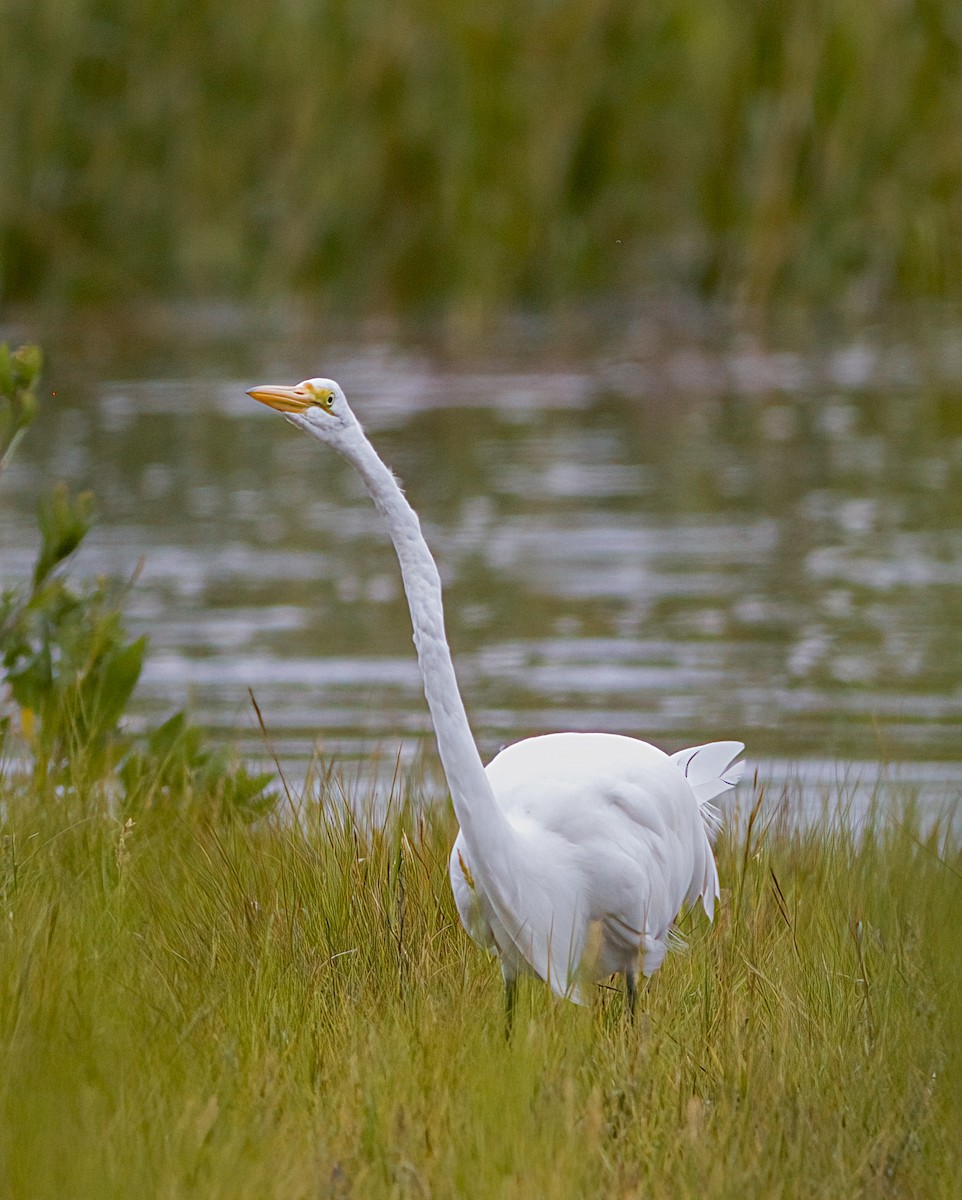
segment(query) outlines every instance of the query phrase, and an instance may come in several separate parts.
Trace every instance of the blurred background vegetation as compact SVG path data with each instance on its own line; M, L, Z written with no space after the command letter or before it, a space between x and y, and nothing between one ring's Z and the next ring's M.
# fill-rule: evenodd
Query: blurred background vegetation
M758 308L773 303L869 312L896 301L958 298L962 287L962 7L954 0L662 0L456 0L280 0L248 7L202 0L4 0L0 23L0 300L72 304L148 297L302 296L352 314L442 310L477 314L669 291Z

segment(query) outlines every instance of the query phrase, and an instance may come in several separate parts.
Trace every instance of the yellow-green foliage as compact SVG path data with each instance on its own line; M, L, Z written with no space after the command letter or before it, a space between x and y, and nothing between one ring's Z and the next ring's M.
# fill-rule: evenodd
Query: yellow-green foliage
M513 1039L505 1042L500 975L459 928L445 877L451 819L409 814L366 825L311 805L299 816L257 828L146 809L132 825L101 811L72 812L68 795L43 805L8 773L0 801L0 1195L17 1198L216 1197L559 1197L956 1197L962 1162L962 860L957 850L881 817L866 836L766 828L761 817L724 835L718 854L726 893L714 928L700 918L686 922L689 952L671 957L644 994L643 1015L631 1026L619 992L600 990L593 1010L561 1004L533 982L522 988Z
M905 296L959 296L962 277L962 30L958 1L828 3L823 0L531 0L288 0L258 5L112 0L18 0L0 11L0 290L8 298L308 291L357 310L444 303L474 310L668 287L743 298L872 303Z

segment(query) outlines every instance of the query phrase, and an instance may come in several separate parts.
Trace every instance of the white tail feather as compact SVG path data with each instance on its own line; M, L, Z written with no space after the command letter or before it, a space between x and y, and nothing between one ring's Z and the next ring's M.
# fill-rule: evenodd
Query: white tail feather
M682 771L700 805L703 818L711 834L717 833L721 823L721 814L711 801L737 784L745 770L746 763L734 761L745 748L743 743L735 741L719 741L679 751L670 756Z

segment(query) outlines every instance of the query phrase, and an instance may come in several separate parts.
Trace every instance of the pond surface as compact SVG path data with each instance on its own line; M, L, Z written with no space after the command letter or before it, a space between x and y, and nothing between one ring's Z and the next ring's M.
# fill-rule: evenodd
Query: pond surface
M253 690L280 758L303 765L315 748L342 761L434 759L397 566L377 515L348 466L244 395L247 387L325 373L338 378L380 453L399 475L421 519L445 581L448 632L468 710L485 758L519 735L562 729L603 729L642 736L670 749L714 738L740 737L767 782L856 780L870 789L885 770L957 798L962 757L962 341L949 324L919 340L862 335L817 352L767 352L748 339L710 339L642 320L624 324L616 339L572 338L562 351L531 334L511 336L483 355L448 355L381 336L360 340L258 331L247 314L170 314L152 327L46 329L28 320L2 337L41 340L49 351L42 416L0 484L3 580L27 574L32 563L36 498L59 478L96 493L100 520L73 568L76 574L138 575L129 597L129 626L150 635L152 648L137 696L136 716L153 720L189 702L199 720L256 756L266 754L247 689Z

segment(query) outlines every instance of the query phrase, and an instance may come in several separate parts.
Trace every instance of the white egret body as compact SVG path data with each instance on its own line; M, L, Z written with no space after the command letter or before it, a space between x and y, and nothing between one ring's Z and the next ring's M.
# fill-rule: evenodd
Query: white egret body
M732 762L744 747L739 742L719 742L669 755L639 739L600 733L559 733L528 739L505 748L485 769L478 753L459 692L444 629L440 579L417 518L391 472L377 456L334 380L315 378L292 387L266 386L250 390L250 396L284 413L293 424L339 451L359 473L387 525L400 564L424 689L460 829L450 859L450 877L459 915L471 936L500 957L509 996L519 971L532 970L560 996L584 1003L589 984L617 972L625 974L632 1003L637 968L650 976L662 963L678 911L700 899L710 919L719 891L710 835L717 816L709 801L736 783L743 765Z

